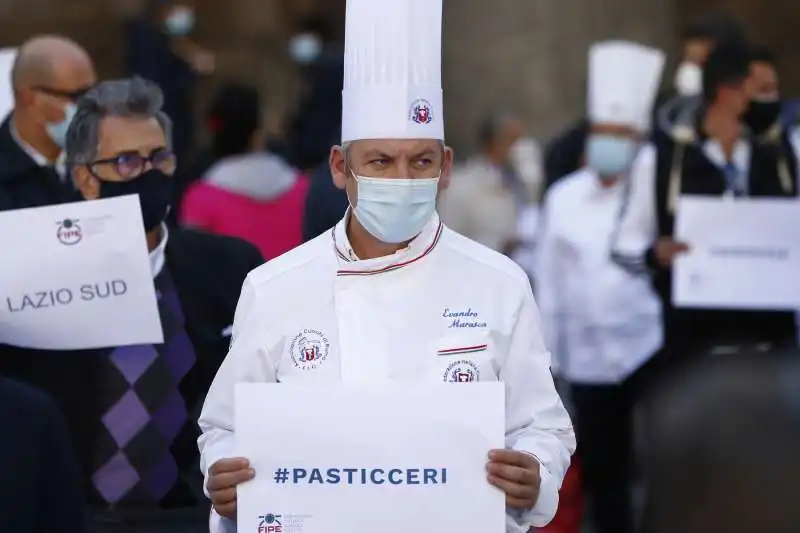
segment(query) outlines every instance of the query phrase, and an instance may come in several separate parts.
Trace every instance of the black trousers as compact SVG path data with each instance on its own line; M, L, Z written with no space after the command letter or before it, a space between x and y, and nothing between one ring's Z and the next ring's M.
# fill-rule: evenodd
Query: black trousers
M634 458L633 409L635 400L631 383L626 382L618 385L581 385L575 384L571 385L572 398L576 412L575 424L581 460L584 489L592 503L590 514L596 533L634 533L634 518L632 498L632 484L635 463Z
M177 509L175 510L159 510L150 512L134 513L94 513L91 533L208 533L209 527L209 514L207 509Z

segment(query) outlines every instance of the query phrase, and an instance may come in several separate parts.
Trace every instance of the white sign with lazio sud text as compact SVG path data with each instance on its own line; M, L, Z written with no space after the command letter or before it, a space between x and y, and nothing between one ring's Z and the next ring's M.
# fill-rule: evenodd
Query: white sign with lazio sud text
M134 196L0 212L0 245L4 259L0 264L0 342L20 347L59 350L84 349L164 342L138 197Z
M254 480L237 487L237 533L405 533L409 531L426 531L470 533L505 533L505 496L486 481L486 465L490 449L504 448L504 389L502 383L440 384L378 384L371 386L304 386L281 384L238 384L235 402L236 455L248 458L256 474Z

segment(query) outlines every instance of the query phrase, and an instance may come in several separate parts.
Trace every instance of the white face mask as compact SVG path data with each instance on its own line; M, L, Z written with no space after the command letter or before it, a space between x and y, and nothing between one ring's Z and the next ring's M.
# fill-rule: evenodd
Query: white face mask
M357 204L353 211L360 224L374 237L384 243L397 244L409 241L420 234L435 212L439 178L418 179L375 178L360 176L356 176L358 197Z
M675 78L675 88L680 96L699 96L702 92L702 68L694 62L684 61L678 67Z
M194 17L194 12L191 8L184 6L178 6L171 11L165 22L168 33L173 36L180 37L184 36L190 33L194 27L195 20Z
M322 43L319 37L310 33L305 33L293 36L289 43L289 54L294 61L300 64L308 64L317 59L322 52Z

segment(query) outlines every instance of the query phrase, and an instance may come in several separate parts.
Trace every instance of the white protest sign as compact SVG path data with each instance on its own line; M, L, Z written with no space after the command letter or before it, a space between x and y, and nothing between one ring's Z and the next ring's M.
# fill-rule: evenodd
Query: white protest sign
M0 342L23 347L59 350L83 349L164 342L138 197L134 196L0 212L0 249L4 250L4 260L0 262Z
M673 303L679 307L692 307L776 310L791 310L800 308L800 203L795 199L768 198L732 199L687 196L681 197L676 216L675 232L678 239L690 245L690 251L676 258L673 277Z
M255 479L237 488L237 527L239 533L405 533L410 529L426 531L470 533L504 533L506 526L504 494L487 483L486 470L489 449L504 448L504 388L502 383L440 384L380 384L369 387L327 386L299 386L284 384L241 384L237 386L235 416L236 454L249 459L256 473Z
M2 120L10 113L14 106L14 99L11 81L11 74L13 66L17 53L17 48L6 48L0 50L0 120Z

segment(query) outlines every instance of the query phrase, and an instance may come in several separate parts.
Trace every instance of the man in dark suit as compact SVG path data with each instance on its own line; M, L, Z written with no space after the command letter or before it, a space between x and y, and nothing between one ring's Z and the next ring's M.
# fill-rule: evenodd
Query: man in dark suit
M163 98L158 86L137 78L101 83L79 100L77 112L66 138L67 164L80 195L88 201L137 193L139 197L164 335L164 344L120 347L78 352L49 352L6 348L0 357L2 368L50 392L62 404L85 472L85 480L96 533L140 532L179 533L207 531L209 509L198 468L196 412L228 348L231 325L241 286L248 272L263 262L258 250L241 240L177 229L167 230L165 223L171 197L171 177L175 169L175 157L170 148L169 120L161 110Z
M0 210L33 207L61 203L74 191L64 169L63 149L66 133L75 110L75 101L97 81L90 57L77 43L62 37L46 36L34 38L22 45L18 52L12 71L12 84L16 106L0 127Z
M330 172L329 164L327 162L315 169L311 176L311 183L305 201L303 220L303 238L304 242L311 240L329 230L341 220L349 206L349 202L346 193L335 186Z
M52 399L41 392L10 380L0 378L0 427L8 429L9 435L0 442L0 469L6 482L0 484L0 531L19 533L49 533L55 529L73 533L85 533L88 529L78 467L69 442L69 436L62 417Z

